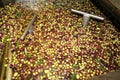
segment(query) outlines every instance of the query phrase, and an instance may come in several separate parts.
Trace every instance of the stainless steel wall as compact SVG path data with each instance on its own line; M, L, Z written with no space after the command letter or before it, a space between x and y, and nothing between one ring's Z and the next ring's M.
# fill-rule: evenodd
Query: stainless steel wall
M104 12L104 13L108 18L116 27L120 32L120 0L91 0L94 4L95 5L103 12Z
M109 0L110 2L118 8L120 9L120 0Z
M2 0L3 4L7 4L12 0Z

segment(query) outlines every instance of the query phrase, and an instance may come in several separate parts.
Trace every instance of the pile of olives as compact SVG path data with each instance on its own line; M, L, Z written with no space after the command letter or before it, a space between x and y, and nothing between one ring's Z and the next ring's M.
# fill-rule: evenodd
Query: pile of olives
M12 4L8 5L3 8L0 8L0 43L0 50L1 52L5 41L10 41L11 44L12 60L10 67L13 71L12 79L15 80L70 80L85 80L97 75L105 74L108 72L117 70L120 66L120 32L118 32L112 24L101 11L94 6L90 1L91 0L66 0L64 1L60 0L56 0L56 4L50 5L45 6L42 10L35 12L35 13L18 5L19 4ZM88 24L89 25L84 28L82 26L82 16L71 13L70 8L71 10L71 8L83 11L100 16L106 17L104 18L106 19L102 22L96 21L91 19ZM28 33L24 40L21 40L20 38L32 19L34 15L34 14L38 15L37 16L33 26L34 30L32 35ZM2 43L3 46L1 46Z

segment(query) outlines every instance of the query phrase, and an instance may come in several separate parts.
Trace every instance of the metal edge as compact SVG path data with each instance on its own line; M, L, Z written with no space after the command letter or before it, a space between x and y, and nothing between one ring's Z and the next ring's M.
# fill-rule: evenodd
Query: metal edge
M110 0L91 0L91 2L103 12L106 16L106 18L107 16L109 20L110 18L110 20L113 24L113 26L114 24L119 31L120 29L120 25L119 27L120 23L120 9L119 9L113 4L112 4Z

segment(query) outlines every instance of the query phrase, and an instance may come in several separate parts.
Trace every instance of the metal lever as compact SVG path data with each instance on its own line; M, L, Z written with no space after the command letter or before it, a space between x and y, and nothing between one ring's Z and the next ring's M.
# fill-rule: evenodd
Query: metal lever
M100 20L105 20L103 19L105 18L94 15L84 12L72 9L70 10L75 13L82 14L83 16L83 27L87 26L89 19L92 18Z
M28 32L32 33L33 29L32 23L33 24L36 18L36 14L31 21L26 29L20 39L23 40L24 40L24 39Z

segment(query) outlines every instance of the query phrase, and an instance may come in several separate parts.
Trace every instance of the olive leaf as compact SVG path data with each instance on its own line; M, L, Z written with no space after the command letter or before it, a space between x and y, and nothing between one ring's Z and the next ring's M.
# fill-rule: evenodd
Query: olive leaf
M71 80L76 80L76 74L75 71L72 75Z
M31 58L32 56L32 54L28 53L27 56L27 58Z
M41 59L39 59L38 63L41 64L43 62L43 58Z
M16 47L19 48L19 42L16 42Z
M45 70L41 69L39 76L40 77L44 75L44 71Z
M76 69L80 66L79 65L78 63L74 65L73 68Z
M101 64L100 59L98 58L96 58L95 61L100 64Z
M100 69L104 71L106 70L106 69L104 65L99 58L96 58L95 61L100 64Z
M17 12L19 13L16 13L16 17L21 17L21 12Z
M100 31L98 34L99 37L102 36L102 32Z
M5 35L2 39L3 44L4 43L8 41L9 37L7 34L6 37Z
M41 60L40 58L36 64L36 66L37 66L42 63L43 63L44 59L42 57Z

